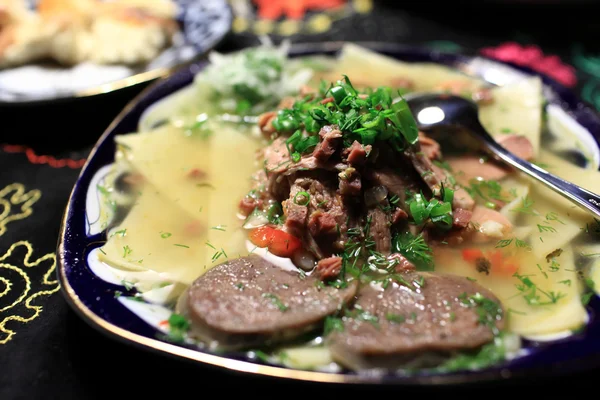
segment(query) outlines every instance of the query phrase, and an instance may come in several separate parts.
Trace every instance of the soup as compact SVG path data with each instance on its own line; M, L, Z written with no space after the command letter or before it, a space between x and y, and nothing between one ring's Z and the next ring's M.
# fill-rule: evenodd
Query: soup
M568 128L548 117L539 77L526 78L500 87L489 87L485 82L440 65L398 61L348 43L337 57L311 56L288 59L286 49L266 45L227 55L212 54L209 67L198 73L195 83L154 105L141 120L139 132L117 136L116 160L103 187L107 240L98 253L99 260L121 274L125 284L138 290L134 298L165 304L173 311L166 323L171 338L214 351L250 352L253 357L294 368L329 370L449 370L484 367L521 354L521 339L552 341L586 328L586 304L594 293L600 222L547 188L489 159L460 131L419 132L403 95L412 92L438 91L459 94L479 103L481 121L502 146L562 177L598 192L597 166Z

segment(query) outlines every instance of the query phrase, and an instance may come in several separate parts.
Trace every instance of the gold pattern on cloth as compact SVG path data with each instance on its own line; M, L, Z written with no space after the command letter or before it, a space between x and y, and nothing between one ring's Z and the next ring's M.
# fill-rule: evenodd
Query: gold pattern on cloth
M48 296L59 290L59 281L52 279L56 266L56 253L48 253L36 259L33 258L34 249L29 241L19 241L12 244L5 253L0 255L0 344L5 344L11 340L16 333L14 330L21 324L27 324L39 316L43 309L39 297ZM12 222L28 218L33 212L32 205L40 199L42 194L40 190L35 189L27 191L24 185L20 183L12 183L0 190L0 238L7 230L7 225ZM30 274L33 268L42 270L34 274Z
M40 315L43 309L39 297L48 296L58 291L60 287L57 280L53 279L56 266L56 253L49 253L37 259L33 259L33 246L27 241L20 241L11 245L4 255L0 255L0 344L5 344L11 340L16 333L13 329L17 328L18 324L25 324L31 322ZM33 268L42 268L46 270L39 280L32 279L28 273ZM22 253L21 247L27 251L20 259L18 255Z
M9 223L18 220L24 219L31 215L32 211L31 206L41 198L41 191L36 189L31 190L26 192L24 185L17 183L13 183L0 190L0 237L6 232L8 222Z

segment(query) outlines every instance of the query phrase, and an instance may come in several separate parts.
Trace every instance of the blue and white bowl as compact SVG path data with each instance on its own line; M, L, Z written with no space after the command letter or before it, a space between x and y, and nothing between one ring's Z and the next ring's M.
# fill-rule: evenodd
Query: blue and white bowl
M312 371L296 370L268 364L241 353L216 354L184 344L175 344L164 339L164 330L158 322L168 316L170 311L159 306L114 296L115 289L126 294L134 294L88 260L88 256L106 240L106 234L102 227L94 222L100 210L96 185L114 159L115 149L114 136L137 130L141 118L147 109L162 99L192 82L194 75L207 64L200 62L181 69L167 79L159 81L139 95L116 119L99 140L75 185L66 210L58 246L59 262L58 273L64 294L68 302L78 314L92 326L112 337L134 345L196 361L200 364L209 364L230 370L296 380L340 383L409 384L439 384L477 382L488 380L503 380L527 375L564 373L600 365L600 300L595 295L588 305L589 323L585 330L567 338L548 343L524 342L524 355L486 369L439 374L428 372L404 375L373 376L340 371ZM481 57L437 52L427 49L387 44L360 43L364 46L407 62L432 62L453 67L497 85L504 85L527 76L537 75L534 71ZM556 118L587 143L595 168L599 165L600 117L596 111L577 97L574 93L547 77L541 75L544 85L544 95L548 102L548 118ZM291 55L334 54L341 48L342 43L292 45Z

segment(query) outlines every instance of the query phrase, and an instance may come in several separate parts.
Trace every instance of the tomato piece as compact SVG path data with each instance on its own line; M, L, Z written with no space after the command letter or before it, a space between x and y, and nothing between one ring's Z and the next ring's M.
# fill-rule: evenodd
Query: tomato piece
M474 262L479 258L483 257L484 256L482 251L478 249L464 249L462 252L462 256L464 260L470 262Z
M249 240L254 244L259 247L264 248L268 246L273 228L267 226L263 226L255 229L250 232L249 236Z
M263 226L253 230L249 236L250 241L254 244L262 248L267 247L272 254L282 257L289 257L295 253L301 246L301 242L298 238L279 229L277 229L267 226Z
M273 233L272 240L269 244L269 251L274 254L281 257L289 257L292 255L300 248L301 244L300 240L296 237L285 232L281 230L275 230Z

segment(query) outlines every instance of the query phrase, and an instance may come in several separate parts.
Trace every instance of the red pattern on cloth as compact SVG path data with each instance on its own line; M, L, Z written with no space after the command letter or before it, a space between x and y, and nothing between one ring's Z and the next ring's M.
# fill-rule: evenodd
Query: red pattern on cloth
M575 68L565 63L556 55L547 55L537 46L532 45L522 46L514 42L507 42L495 47L487 47L480 50L482 55L502 61L514 63L518 65L528 67L536 71L546 75L554 79L565 86L572 87L577 84L577 78Z
M17 145L5 145L1 145L2 150L8 153L24 153L31 164L44 164L54 168L62 168L66 167L75 169L81 168L85 163L87 159L81 159L77 160L68 158L62 159L58 159L52 156L41 155L37 155L34 150L25 146Z
M307 11L316 10L325 10L338 8L342 7L346 4L346 0L253 0L258 9L258 15L261 19L276 20L280 18L285 14L286 17L291 19L298 20L303 19Z

